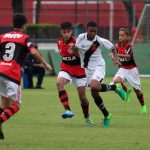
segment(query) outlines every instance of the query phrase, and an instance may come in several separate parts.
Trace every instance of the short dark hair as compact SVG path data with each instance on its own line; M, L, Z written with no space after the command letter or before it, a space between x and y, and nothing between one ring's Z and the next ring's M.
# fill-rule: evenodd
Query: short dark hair
M91 21L87 23L87 28L90 27L97 27L97 24L93 21Z
M72 24L70 22L66 21L64 23L63 21L60 25L60 28L63 29L72 29Z
M25 24L27 23L27 19L23 14L19 13L18 13L14 15L13 18L13 27L16 28L20 28Z
M129 33L128 29L124 28L120 28L119 32L120 31L122 31L127 35L129 35Z

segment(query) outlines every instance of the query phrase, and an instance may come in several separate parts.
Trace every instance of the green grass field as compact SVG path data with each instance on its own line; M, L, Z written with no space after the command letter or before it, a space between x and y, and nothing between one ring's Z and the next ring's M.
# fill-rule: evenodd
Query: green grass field
M149 114L144 116L140 115L140 106L136 98L134 93L132 93L132 101L128 104L120 100L119 96L116 93L112 92L103 93L101 94L108 109L112 114L112 118L111 127L107 129L103 128L101 123L103 118L102 115L94 103L92 98L91 98L89 90L87 90L87 96L90 102L90 113L95 123L95 127L89 127L85 125L85 121L83 117L82 112L76 90L73 85L66 87L68 91L70 99L70 103L75 115L72 119L64 120L61 118L61 114L63 111L63 107L59 101L57 92L55 84L56 78L54 77L45 77L43 85L46 88L42 90L32 90L22 89L22 98L23 102L19 113L17 114L3 125L3 130L5 134L5 140L0 142L0 150L150 150L150 119ZM150 78L141 78L142 86L142 90L145 95L145 99L148 109L150 105L149 96L148 98L149 92ZM111 78L106 78L104 82L108 84L111 80Z

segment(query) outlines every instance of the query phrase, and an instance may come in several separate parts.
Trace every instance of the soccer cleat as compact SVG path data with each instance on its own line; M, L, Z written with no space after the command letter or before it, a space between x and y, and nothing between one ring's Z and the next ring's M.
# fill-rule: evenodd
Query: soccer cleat
M72 118L74 115L74 113L72 111L68 110L66 110L66 111L62 113L62 118L64 119L68 118Z
M94 123L91 117L89 116L87 117L85 123L86 121L86 125L91 126L95 125L94 124Z
M147 109L146 105L142 105L144 106L141 106L140 111L141 109L141 114L146 114L147 113Z
M132 90L130 89L129 88L126 92L127 96L126 102L129 103L131 100L131 94Z
M123 89L119 83L117 83L116 86L116 93L118 93L118 95L123 99L121 100L126 100L127 102L127 95L125 91Z
M0 122L0 140L3 140L4 139L4 135L2 131L2 124Z
M110 121L112 117L111 113L109 113L109 115L105 117L104 116L103 125L104 128L109 128L110 126Z

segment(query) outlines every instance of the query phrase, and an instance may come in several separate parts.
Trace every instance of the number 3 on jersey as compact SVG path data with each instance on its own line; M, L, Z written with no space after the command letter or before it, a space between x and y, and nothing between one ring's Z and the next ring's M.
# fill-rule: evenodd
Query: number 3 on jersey
M16 46L14 43L10 42L11 43L7 43L5 46L5 50L6 49L5 53L3 57L4 60L9 61L13 59L14 53Z

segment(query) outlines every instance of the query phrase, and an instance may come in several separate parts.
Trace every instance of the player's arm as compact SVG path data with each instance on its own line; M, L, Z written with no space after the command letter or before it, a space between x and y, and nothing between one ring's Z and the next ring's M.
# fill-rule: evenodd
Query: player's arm
M33 43L32 41L29 37L28 39L27 37L26 42L27 45L26 45L31 54L40 62L42 63L47 70L51 71L52 69L51 65L48 64L40 54L35 47L34 41Z
M72 51L78 58L79 56L78 49L75 45L75 44L72 43L68 45L70 46L69 50Z
M126 54L119 54L118 52L117 57L130 59L133 54L133 48L131 46L126 50Z
M116 64L117 60L116 62L117 58L117 52L115 47L113 47L111 51L113 51L111 53L112 63L115 64Z
M44 57L41 57L40 53L34 48L33 47L31 51L30 51L35 58L39 60L38 61L42 63L47 70L51 71L52 69L51 65L48 64L43 58Z

